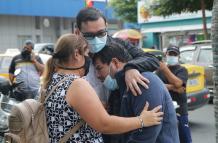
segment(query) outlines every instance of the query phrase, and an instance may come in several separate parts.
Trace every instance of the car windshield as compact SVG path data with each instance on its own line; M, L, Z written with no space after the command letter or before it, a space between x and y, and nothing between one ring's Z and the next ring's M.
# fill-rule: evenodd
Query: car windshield
M12 58L13 57L3 56L1 57L0 58L0 63L1 61L0 68L1 69L3 70L4 69L6 69L6 71L10 65ZM8 72L9 71L7 71L7 72Z
M194 53L194 51L192 50L188 50L181 52L180 57L180 62L183 63L191 63L193 59Z
M43 45L38 44L40 45L35 44L34 49L35 52L39 52L41 50L42 46Z
M206 63L211 64L213 63L213 57L212 48L207 46L208 47L204 46L205 47L202 46L199 54L198 61L198 62L202 63Z

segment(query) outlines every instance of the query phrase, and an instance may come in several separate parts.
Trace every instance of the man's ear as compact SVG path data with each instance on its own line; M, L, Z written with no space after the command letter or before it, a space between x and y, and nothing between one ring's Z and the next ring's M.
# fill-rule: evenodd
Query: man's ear
M79 29L77 27L74 32L76 35L81 35L81 33Z
M119 60L116 58L112 58L112 61L111 62L117 67L115 68L119 68L119 64L120 64Z

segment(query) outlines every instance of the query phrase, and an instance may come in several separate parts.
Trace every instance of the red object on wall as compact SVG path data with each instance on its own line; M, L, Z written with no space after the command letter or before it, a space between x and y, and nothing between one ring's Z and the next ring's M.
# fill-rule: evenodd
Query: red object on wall
M92 0L85 0L85 6L88 7L93 7L94 3Z

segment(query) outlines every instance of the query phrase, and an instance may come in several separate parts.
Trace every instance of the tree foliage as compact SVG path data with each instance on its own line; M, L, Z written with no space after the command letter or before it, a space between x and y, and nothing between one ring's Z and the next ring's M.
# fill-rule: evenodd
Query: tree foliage
M201 10L201 0L150 0L153 1L153 5L151 7L151 11L153 11L153 14L156 15L160 15L165 16L173 14L179 14L183 12L194 12L200 10ZM114 10L116 15L124 21L131 22L137 22L137 1L139 0L110 0L109 2L110 6L112 6ZM204 0L206 9L208 10L212 10L213 2L215 0Z
M137 22L137 0L110 0L109 3L113 8L115 12L116 16L117 16L123 20L123 21L132 22Z
M165 16L173 14L179 14L183 12L195 12L199 10L201 10L201 0L156 0L156 4L155 5L152 9L155 15L160 15ZM204 0L205 5L205 9L210 10L212 10L214 0Z

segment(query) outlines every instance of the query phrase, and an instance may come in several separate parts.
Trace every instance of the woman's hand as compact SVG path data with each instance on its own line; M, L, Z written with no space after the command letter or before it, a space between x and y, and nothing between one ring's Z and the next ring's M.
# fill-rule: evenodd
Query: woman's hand
M163 118L162 115L163 117L163 112L162 112L159 110L163 107L160 105L149 111L148 110L149 103L147 101L146 104L143 110L140 115L140 117L143 121L144 125L144 127L148 127L150 126L157 125L161 124L161 122Z

